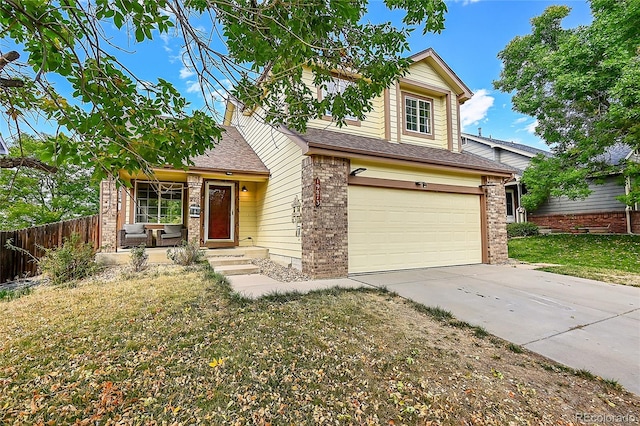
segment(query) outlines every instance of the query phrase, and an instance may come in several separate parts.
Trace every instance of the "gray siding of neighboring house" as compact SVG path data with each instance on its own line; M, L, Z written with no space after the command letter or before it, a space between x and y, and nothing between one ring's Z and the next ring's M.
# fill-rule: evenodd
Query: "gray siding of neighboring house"
M621 184L618 176L606 178L604 185L598 185L592 184L589 188L593 191L590 196L583 200L576 200L572 201L565 197L553 197L531 214L538 215L581 213L602 212L621 211L625 211L625 204L617 200L615 196L624 195L626 189Z
M478 143L472 140L466 139L466 143L462 147L463 151L477 155L485 158L493 160L494 158L493 149L486 145Z
M471 153L488 159L493 160L518 169L523 170L529 165L530 158L510 151L498 148L496 149L480 143L467 139L465 144L463 146L463 151Z
M515 168L522 170L526 169L530 162L530 158L516 153L504 150L500 150L500 162L501 162Z

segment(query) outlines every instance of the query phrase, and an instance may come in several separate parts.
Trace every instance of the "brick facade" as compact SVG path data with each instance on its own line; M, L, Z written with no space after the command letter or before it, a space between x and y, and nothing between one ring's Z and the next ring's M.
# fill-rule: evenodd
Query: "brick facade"
M118 205L118 190L113 179L102 180L100 186L100 249L104 252L115 252L117 245L117 227Z
M608 232L612 233L623 234L627 233L627 223L626 212L622 211L616 212L609 212L570 214L540 215L529 214L528 220L542 227L546 227L568 233L577 231L577 228L600 227L605 227L609 226ZM640 231L640 223L635 227L636 231ZM632 215L639 212L632 212ZM638 214L634 216L638 219ZM640 222L640 217L637 221Z
M485 187L485 203L487 239L487 248L488 254L487 259L489 264L504 263L508 258L507 236L506 223L506 205L505 201L506 197L505 188L502 178L496 177L488 177L484 179Z
M187 237L189 241L199 241L200 245L204 244L203 238L200 234L201 226L201 219L198 217L191 217L188 210L190 205L196 205L201 207L200 215L204 215L204 206L201 206L202 198L202 192L203 180L201 176L189 174L187 175L188 197L187 216L188 214L187 223L188 234Z
M631 221L631 232L634 234L640 234L640 211L632 211L631 213L630 211Z
M322 156L312 156L304 159L302 166L302 270L314 279L325 278L346 277L348 273L348 177L350 163L348 159ZM319 179L320 203L316 206L316 179Z

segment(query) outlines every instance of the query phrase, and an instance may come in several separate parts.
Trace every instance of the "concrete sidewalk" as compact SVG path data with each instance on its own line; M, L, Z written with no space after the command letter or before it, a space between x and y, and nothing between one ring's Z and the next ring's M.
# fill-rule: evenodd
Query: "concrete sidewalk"
M283 293L295 291L305 293L310 291L330 288L334 287L349 288L353 288L372 287L369 285L346 278L304 281L294 282L281 282L263 275L251 274L253 275L237 275L228 277L234 290L243 295L250 298L258 298L273 293Z
M473 325L481 326L491 333L575 369L585 369L606 379L615 379L629 391L640 394L640 288L612 284L503 265L470 265L464 266L422 269L352 276L351 278L284 283L259 275L229 276L234 289L245 296L255 298L271 293L294 291L305 292L337 286L351 288L374 286L387 288L403 297L428 306L439 306L452 312L454 316Z

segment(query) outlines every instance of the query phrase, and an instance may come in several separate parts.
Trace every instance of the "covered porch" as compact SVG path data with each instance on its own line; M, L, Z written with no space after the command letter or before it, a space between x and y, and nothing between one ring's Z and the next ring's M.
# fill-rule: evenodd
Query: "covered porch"
M104 180L101 185L101 210L100 214L101 240L100 247L102 252L115 252L144 243L148 247L165 247L178 245L184 240L197 242L201 247L216 248L252 246L257 228L256 209L257 192L269 179L269 171L236 130L232 128L226 128L221 141L212 149L193 159L193 165L184 171L168 167L155 168L150 174L121 172L119 178L125 185L117 187L114 180Z

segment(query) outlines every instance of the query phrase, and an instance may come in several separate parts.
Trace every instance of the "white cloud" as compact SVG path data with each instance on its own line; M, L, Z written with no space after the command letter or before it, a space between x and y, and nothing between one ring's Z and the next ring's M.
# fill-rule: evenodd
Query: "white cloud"
M513 124L516 125L517 125L521 124L525 122L530 118L528 117L521 117L517 119L516 119Z
M185 66L183 66L183 67L179 72L180 79L186 79L195 75L195 71Z
M536 120L525 127L525 131L526 131L531 134L535 134L535 131L538 124L538 120L536 118Z
M489 91L485 89L481 89L475 92L472 98L461 106L460 111L461 119L463 130L467 126L479 124L482 120L486 118L488 111L493 105L495 98L489 95Z
M186 88L187 93L201 93L201 87L199 82L197 81L187 81L187 90Z

